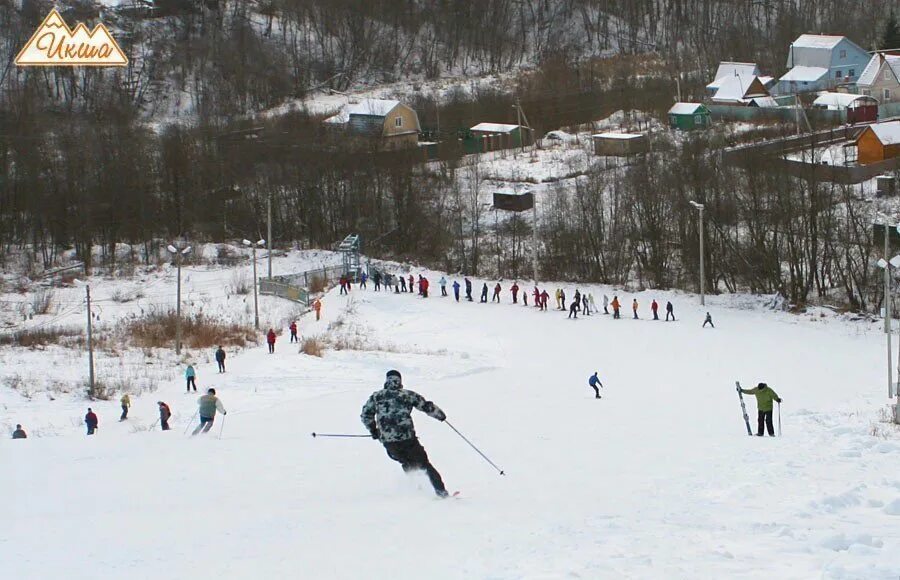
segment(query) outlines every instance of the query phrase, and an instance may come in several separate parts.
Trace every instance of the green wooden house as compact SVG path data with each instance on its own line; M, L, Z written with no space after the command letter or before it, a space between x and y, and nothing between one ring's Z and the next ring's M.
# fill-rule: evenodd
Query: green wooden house
M678 102L668 112L669 124L672 129L683 130L690 130L707 127L711 124L710 113L709 109L704 105L699 103Z

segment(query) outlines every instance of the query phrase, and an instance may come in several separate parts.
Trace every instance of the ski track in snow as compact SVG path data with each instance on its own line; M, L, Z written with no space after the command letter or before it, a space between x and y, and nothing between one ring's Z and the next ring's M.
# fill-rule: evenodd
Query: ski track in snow
M1 423L8 424L23 414L34 420L32 432L56 435L0 443L5 475L0 482L7 524L0 533L0 560L9 578L187 578L202 574L222 578L663 578L896 579L900 571L900 440L869 433L883 399L883 336L837 318L819 321L760 309L760 301L714 296L703 310L692 296L661 292L638 292L643 324L599 314L570 325L564 313L511 304L505 287L501 306L371 291L352 291L353 315L334 333L350 333L371 344L372 351L328 351L322 359L300 355L283 334L272 356L263 345L228 358L228 372L220 376L208 359L198 363L198 387L215 385L228 411L221 440L222 416L207 436L194 438L182 434L195 408L195 394L185 395L178 368L156 393L135 397L130 420L119 424L117 402L93 402L101 421L98 435L85 438L80 422L86 402L6 399ZM406 384L446 410L449 420L507 473L501 478L447 427L419 413L415 418L420 439L451 490L462 490L463 502L436 501L422 476L405 476L378 443L365 439L312 439L310 432L365 433L358 416L365 398L380 385L388 368L399 368ZM783 398L784 438L746 437L733 380L749 387L766 380ZM301 336L323 334L349 302L332 291L321 323L307 315L300 320ZM675 301L678 325L646 320L653 299ZM171 432L148 431L160 399L168 401L175 413ZM596 369L604 385L602 400L595 400L586 379ZM713 312L717 329L700 329L705 309ZM746 405L755 429L755 399L749 395ZM613 289L592 287L596 299ZM633 294L617 291L628 307Z

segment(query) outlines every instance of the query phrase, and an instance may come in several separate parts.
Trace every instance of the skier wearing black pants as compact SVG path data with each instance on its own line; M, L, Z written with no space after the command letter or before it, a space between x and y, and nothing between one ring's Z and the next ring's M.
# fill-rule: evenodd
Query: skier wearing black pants
M766 383L760 382L756 388L750 389L739 389L742 393L755 395L757 401L758 415L758 425L757 436L762 437L764 434L764 423L770 436L774 436L773 415L773 401L778 402L780 404L782 400L775 391L768 387Z
M715 328L711 315L708 311L706 314L706 316L702 326L704 329L708 323L712 328Z
M440 421L444 421L446 417L445 413L433 403L415 392L403 389L401 376L398 371L392 370L387 373L384 387L370 396L362 409L361 420L373 438L382 442L389 457L400 464L405 472L423 471L427 474L436 494L440 497L447 497L448 493L439 473L430 462L426 452L417 438L411 412L415 408Z
M598 387L603 387L602 383L599 380L598 376L598 372L595 372L589 379L589 385L595 392L595 398L599 399L601 398Z

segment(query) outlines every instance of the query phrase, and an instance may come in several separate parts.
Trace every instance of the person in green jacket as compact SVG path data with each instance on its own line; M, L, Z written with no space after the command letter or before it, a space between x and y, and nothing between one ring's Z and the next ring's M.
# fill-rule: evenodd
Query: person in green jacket
M223 416L227 414L221 400L216 396L216 392L214 388L209 388L206 395L201 396L198 400L198 411L200 423L192 433L194 435L208 432L212 427L217 411L222 413Z
M773 401L780 403L783 401L775 391L768 387L766 383L760 382L756 388L750 389L741 389L741 393L755 395L757 403L758 413L758 425L757 436L762 437L764 434L764 423L770 436L774 436L773 417Z

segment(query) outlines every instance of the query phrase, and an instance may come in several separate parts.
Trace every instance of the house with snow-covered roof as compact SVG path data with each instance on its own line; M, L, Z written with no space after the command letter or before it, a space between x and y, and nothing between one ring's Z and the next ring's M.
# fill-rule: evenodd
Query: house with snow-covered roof
M730 76L723 79L718 89L711 99L712 104L720 104L746 106L759 106L768 107L777 106L758 76Z
M715 95L719 90L724 82L733 77L740 77L748 80L754 77L759 78L764 87L768 90L774 85L775 81L774 77L761 75L759 68L756 63L750 63L726 61L722 61L718 67L713 81L706 85L707 94L711 97Z
M472 136L479 144L478 150L482 152L503 149L507 149L529 145L533 143L532 128L513 124L482 122L468 129Z
M882 161L893 158L900 157L900 121L891 121L891 122L871 124L859 135L856 141L858 163L862 165Z
M708 127L711 123L711 117L709 109L701 103L679 102L673 105L667 113L671 129L685 130L689 130Z
M873 97L881 103L886 103L900 100L900 55L878 52L873 55L857 81L857 88L860 94Z
M352 102L343 106L339 113L326 119L325 123L340 126L345 126L350 132L355 134L380 138L386 146L394 148L413 146L417 145L420 128L419 121L415 111L409 107L395 100L375 99L363 99L357 102Z
M838 86L855 83L870 60L869 53L845 36L804 34L794 41L789 48L786 65L789 70L779 80L772 92L778 95L792 94L833 89Z

